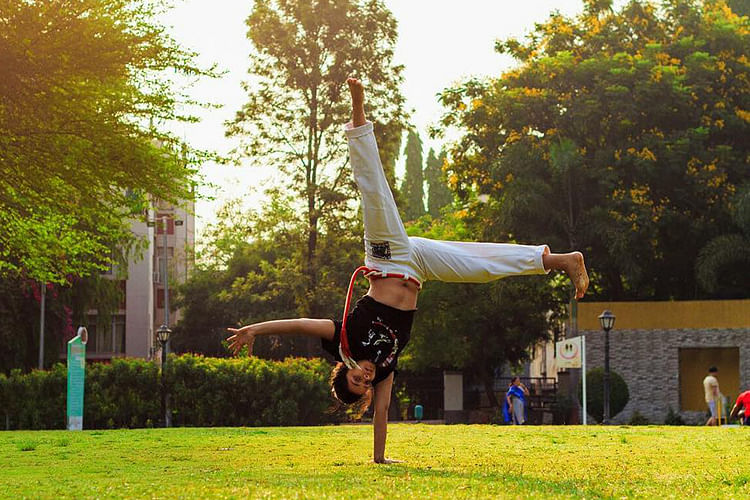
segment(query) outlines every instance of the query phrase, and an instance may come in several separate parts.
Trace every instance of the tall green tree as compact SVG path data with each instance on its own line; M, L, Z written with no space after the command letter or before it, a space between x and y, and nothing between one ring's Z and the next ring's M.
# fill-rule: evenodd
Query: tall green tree
M721 1L662 1L659 6L635 0L615 11L610 1L586 0L584 13L574 19L555 13L522 41L511 39L498 42L497 50L517 58L518 67L494 79L469 81L442 94L442 101L450 110L443 119L444 126L460 126L465 133L452 149L448 179L453 190L465 200L479 192L491 195L485 227L490 239L515 239L522 242L546 241L559 250L575 248L585 251L594 276L592 294L606 299L686 299L706 296L696 282L694 269L699 250L710 240L722 234L736 232L730 207L735 191L748 177L748 134L750 130L747 95L750 90L746 52L749 40L748 17L738 17Z
M422 142L416 130L409 129L405 150L406 161L405 164L405 176L402 184L401 191L404 207L404 212L406 220L414 220L425 214L424 201L424 183Z
M194 54L180 47L154 18L163 10L162 2L139 0L83 0L34 2L19 0L4 0L0 6L0 65L3 69L0 91L0 273L22 275L44 282L65 283L69 275L85 276L105 268L113 247L126 248L134 242L126 219L142 217L150 195L172 201L189 197L194 184L195 162L206 156L156 126L167 121L189 121L193 119L179 111L180 105L190 101L180 93L172 75L207 76L213 73L195 66Z
M428 187L427 199L428 209L428 213L434 218L439 217L442 208L452 203L453 199L451 192L444 179L443 172L443 168L446 158L446 153L442 150L437 157L432 147L429 151L425 167L425 177Z
M276 190L260 210L247 212L238 203L231 203L220 210L217 222L209 227L197 268L179 291L177 306L182 307L182 319L175 328L173 347L180 352L189 351L212 355L227 355L221 342L226 336L225 327L299 315L299 296L320 305L320 317L340 318L350 272L362 261L361 238L362 228L357 219L337 219L337 226L325 226L320 240L321 254L319 261L320 271L326 279L320 281L315 297L308 296L307 280L298 271L305 245L305 219L299 212L292 197ZM319 343L302 337L283 336L261 339L255 350L256 355L280 359L290 355L321 355Z
M711 240L700 250L696 264L696 275L700 286L705 290L711 293L719 292L721 298L746 298L750 284L750 273L737 272L738 269L746 269L750 264L750 183L741 186L736 195L731 206L733 218L738 231L720 235Z
M228 126L228 134L241 138L240 155L256 158L264 164L278 168L285 176L284 188L300 199L299 210L304 216L304 252L296 272L308 281L299 297L301 314L320 315L324 309L317 289L322 286L320 233L328 227L336 227L342 214L351 213L354 191L347 163L346 143L340 127L350 118L350 107L345 80L350 75L363 77L367 85L368 116L375 122L384 166L392 170L387 174L393 180L392 167L400 145L400 137L404 126L403 99L399 87L402 80L402 67L393 63L393 50L397 35L396 21L381 1L337 0L257 0L247 21L248 36L254 48L249 67L250 79L245 86L249 99Z
M44 348L44 367L58 362L66 341L74 337L78 325L89 325L88 311L97 309L97 317L101 325L109 324L112 313L118 309L122 302L122 291L119 281L97 274L82 278L71 278L69 283L62 285L50 283L43 285L34 280L13 274L0 275L0 342L4 347L0 352L0 373L7 373L14 369L29 370L38 367L41 286L45 287L46 296Z
M491 404L498 407L494 389L495 372L503 367L516 366L530 359L533 346L549 338L551 330L558 327L565 295L556 280L557 287L552 286L548 276L525 276L499 280L484 284L464 284L427 282L420 294L420 309L415 318L410 344L402 358L402 367L418 372L436 368L461 370L471 380L483 386ZM482 232L476 225L482 218L466 216L464 211L446 214L441 220L409 226L409 234L445 240L469 240L477 238Z

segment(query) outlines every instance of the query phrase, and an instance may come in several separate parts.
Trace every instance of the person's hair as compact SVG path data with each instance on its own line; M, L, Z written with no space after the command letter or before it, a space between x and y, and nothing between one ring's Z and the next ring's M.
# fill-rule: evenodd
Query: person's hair
M511 384L517 379L518 379L520 383L520 377L518 376L513 376L511 379Z
M715 366L711 366L708 370L709 373L714 373L718 372L718 368Z
M349 369L344 363L338 362L331 372L330 382L332 395L340 404L354 409L355 415L360 416L366 411L370 404L373 390L369 389L361 395L351 392L348 388L347 374Z

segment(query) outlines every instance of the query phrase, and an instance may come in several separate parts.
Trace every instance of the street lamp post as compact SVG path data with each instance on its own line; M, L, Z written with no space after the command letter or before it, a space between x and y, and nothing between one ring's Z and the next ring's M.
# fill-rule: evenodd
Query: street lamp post
M163 276L164 284L163 296L164 300L164 318L163 325L167 327L169 326L169 283L168 268L169 264L168 253L168 220L170 216L164 214L161 218L162 225L161 228L163 232L163 246L164 272ZM157 219L149 219L146 224L150 227L156 226ZM175 226L183 226L183 221L172 217Z
M169 342L172 331L169 327L169 284L168 267L169 263L168 254L168 220L170 216L164 214L161 218L163 235L164 278L164 322L157 330L157 338L161 346L161 375L162 397L162 408L164 415L164 423L165 427L171 427L171 416L169 408L169 395L167 394L165 380L165 366L169 348ZM146 222L149 227L156 225L156 219L152 219ZM184 221L173 218L175 226L181 226Z
M168 289L169 285L168 272L168 232L167 227L168 220L167 216L163 216L162 220L164 261L164 321L163 325L167 327L169 326L169 300Z
M610 310L604 310L602 314L598 317L601 326L605 333L604 358L603 399L603 423L609 423L610 415L610 377L609 354L609 331L613 328L615 320L615 316Z
M167 344L172 333L166 324L162 324L157 330L157 338L162 347L161 360L161 391L162 399L161 397L162 408L164 415L164 427L171 427L171 419L169 412L166 390L165 377L165 370L167 354Z

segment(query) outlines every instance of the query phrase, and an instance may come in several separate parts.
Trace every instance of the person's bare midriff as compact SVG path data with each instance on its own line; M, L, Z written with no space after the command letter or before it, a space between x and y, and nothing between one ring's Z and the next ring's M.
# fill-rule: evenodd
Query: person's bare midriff
M398 278L374 278L370 280L370 287L367 294L377 301L381 303L400 310L412 310L416 309L419 288L416 283Z

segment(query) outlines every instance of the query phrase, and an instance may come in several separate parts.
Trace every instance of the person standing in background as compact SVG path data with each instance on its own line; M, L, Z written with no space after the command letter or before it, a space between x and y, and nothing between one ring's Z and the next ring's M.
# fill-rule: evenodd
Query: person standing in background
M520 381L520 377L514 376L506 394L506 408L505 412L507 415L506 421L510 420L513 425L521 425L525 423L526 419L526 397L529 396L529 391L524 384Z
M717 402L721 396L718 380L716 376L718 369L716 366L711 366L708 371L708 375L704 378L703 383L705 396L705 400L708 406L710 412L710 416L705 425L712 426L718 425L719 421L718 419Z

